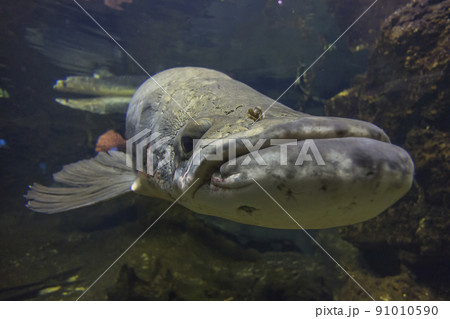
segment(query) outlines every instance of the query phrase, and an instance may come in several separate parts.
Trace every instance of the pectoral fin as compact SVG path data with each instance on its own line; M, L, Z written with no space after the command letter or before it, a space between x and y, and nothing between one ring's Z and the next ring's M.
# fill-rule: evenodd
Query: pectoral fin
M131 191L131 187L137 176L136 172L131 168L126 165L126 156L124 152L111 151L107 153L101 152L92 159L84 160L64 166L62 170L53 176L55 181L65 185L61 187L48 187L35 183L28 188L30 188L25 197L28 201L26 206L32 210L38 212L51 214L70 210L98 203L118 196Z

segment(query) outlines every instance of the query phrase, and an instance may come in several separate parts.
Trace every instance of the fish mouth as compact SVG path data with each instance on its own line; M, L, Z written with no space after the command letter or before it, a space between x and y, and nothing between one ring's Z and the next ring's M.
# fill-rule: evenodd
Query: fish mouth
M281 166L285 168L295 165L294 157L297 160L305 141L332 140L336 141L347 138L375 140L379 143L391 145L388 137L381 129L374 125L363 121L339 118L306 116L299 118L279 118L265 119L256 123L247 131L233 134L224 139L217 140L199 149L198 153L193 155L199 165L195 168L191 166L185 176L187 181L199 178L202 184L208 186L213 190L242 188L252 184L255 177L262 178L257 174L250 174L259 165L273 167ZM286 152L286 159L290 159L284 165L277 159L284 148ZM349 146L356 140L345 140ZM218 153L222 155L220 159L213 159ZM258 158L261 159L260 152L265 155L258 163Z
M386 142L364 137L345 137L337 138L299 140L264 148L257 151L242 155L232 160L223 163L212 173L207 185L213 189L235 190L249 186L257 181L264 182L269 180L273 182L280 181L287 185L295 184L315 178L323 180L326 185L341 180L372 180L387 175L392 176L392 184L411 184L414 167L409 154L401 148Z

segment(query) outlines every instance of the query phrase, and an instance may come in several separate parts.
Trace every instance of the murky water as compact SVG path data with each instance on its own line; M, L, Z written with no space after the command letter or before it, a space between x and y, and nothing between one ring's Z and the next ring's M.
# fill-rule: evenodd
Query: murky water
M341 37L343 33L374 1L280 0L248 0L156 1L134 0L130 3L102 0L53 1L10 0L2 2L0 10L0 158L1 168L0 255L0 300L76 300L82 293L85 300L128 299L168 300L239 300L270 299L293 300L370 299L302 230L275 230L249 226L198 215L180 206L174 206L90 289L91 284L169 207L170 202L134 195L129 195L90 207L53 215L37 214L25 208L27 186L34 182L51 185L53 173L59 171L63 165L94 156L97 137L109 129L124 132L124 115L101 115L72 109L54 102L57 97L71 98L80 96L54 91L52 87L56 80L73 75L90 75L107 71L117 75L140 76L179 66L198 66L219 70L276 100L301 75L306 72L279 101L294 109L316 115L325 115L325 104L330 115L365 119L383 127L394 142L410 151L418 169L416 182L409 194L380 218L354 227L309 232L322 246L358 280L375 299L413 300L446 299L450 295L446 283L449 277L448 224L441 222L448 211L448 127L449 113L441 106L448 104L448 89L443 86L448 76L448 50L439 51L438 31L430 32L430 44L419 38L408 38L406 29L384 20L410 1L378 2ZM411 91L413 95L403 109L382 109L383 101L402 101ZM434 13L431 18L439 26L439 12L448 12L448 0L426 8ZM400 46L395 41L395 35L403 32L404 39ZM427 28L418 14L413 20L422 28ZM375 109L350 107L362 104L376 105ZM422 68L408 68L407 62L418 65L420 59ZM392 46L384 45L381 39L392 39ZM420 50L427 46L436 46L436 50ZM419 156L422 146L428 157ZM419 54L409 55L415 46Z

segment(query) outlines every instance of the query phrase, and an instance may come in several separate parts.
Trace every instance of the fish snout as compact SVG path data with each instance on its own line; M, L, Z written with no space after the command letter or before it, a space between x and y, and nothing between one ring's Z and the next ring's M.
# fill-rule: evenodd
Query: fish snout
M276 139L274 138L285 139L295 139L299 140L314 139L341 138L348 137L363 137L390 143L389 138L381 128L371 123L359 120L331 117L307 116L293 119L287 118L280 118L263 120L254 125L256 132L261 126L263 133L258 134L265 138Z

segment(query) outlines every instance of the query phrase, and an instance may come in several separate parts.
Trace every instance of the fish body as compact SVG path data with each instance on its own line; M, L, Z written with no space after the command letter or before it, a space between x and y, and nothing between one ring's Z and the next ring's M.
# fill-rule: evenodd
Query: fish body
M131 97L123 96L110 96L106 97L101 97L80 99L62 98L56 98L55 101L60 104L75 109L88 112L100 114L107 114L116 113L125 114L130 101Z
M53 87L55 90L63 92L74 93L97 96L132 96L136 90L136 88L146 80L146 76L112 76L108 77L98 76L94 77L84 76L70 76L62 80L57 80Z
M57 80L53 87L56 90L62 92L89 95L89 98L56 98L55 101L60 104L66 106L82 111L100 114L109 114L114 113L125 114L131 97L142 82L146 81L146 77L130 75L126 76L116 76L105 69L100 69L95 72L92 77L86 76L69 76L62 80Z
M410 189L415 168L409 154L402 148L392 145L384 132L373 124L357 120L328 117L318 117L295 111L220 72L202 68L185 67L166 70L143 83L134 93L127 111L125 137L136 150L128 153L116 152L100 153L94 158L65 166L62 171L54 175L54 179L68 187L54 188L33 184L27 195L29 209L41 212L54 213L89 205L131 191L149 196L172 200L198 213L220 217L241 223L272 228L326 228L352 224L373 218L395 202ZM152 134L142 142L136 139L144 133ZM146 162L142 163L141 152L146 149Z

